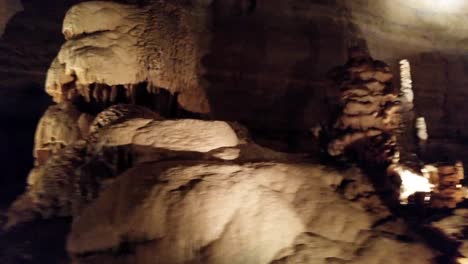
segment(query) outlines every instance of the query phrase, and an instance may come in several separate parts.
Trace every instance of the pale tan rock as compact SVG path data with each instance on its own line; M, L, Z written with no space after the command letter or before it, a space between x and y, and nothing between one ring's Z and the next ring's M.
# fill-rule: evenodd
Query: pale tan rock
M345 199L335 192L329 178L339 178L343 180L350 171L343 174L328 168L312 164L254 163L244 165L212 162L177 161L158 163L146 163L128 171L118 179L74 221L67 245L68 250L75 256L75 263L96 263L104 261L112 263L151 263L162 261L169 263L302 263L307 255L308 263L325 263L330 258L339 258L355 263L378 263L389 257L390 249L400 251L393 264L413 254L415 263L428 263L433 256L429 250L420 244L409 244L390 238L382 238L372 231L372 225L383 217L364 208L359 204ZM117 247L122 243L137 243L133 254L118 257L105 253L92 253ZM86 258L75 255L84 253L90 253Z
M225 160L234 160L238 158L241 150L237 148L224 148L213 151L211 154L214 157Z
M186 110L205 113L209 111L208 101L204 90L201 86L201 78L198 74L199 68L199 58L204 39L199 36L202 31L204 17L186 10L197 10L199 3L192 6L186 5L181 2L169 3L155 1L143 7L100 1L90 1L73 6L66 15L64 21L63 32L67 40L49 69L46 82L46 90L58 103L67 99L68 89L75 89L88 101L93 97L105 101L115 98L115 90L94 89L92 95L88 92L90 84L105 84L110 87L117 85L125 85L129 99L134 97L133 85L145 82L151 87L161 87L178 95L178 103Z
M181 151L195 151L204 152L223 147L232 147L239 144L238 138L233 130L227 123L218 121L206 121L187 119L183 120L154 121L137 130L132 140L132 144L150 146L154 148L162 148Z
M37 127L35 135L33 155L37 161L39 165L44 163L51 155L67 145L69 145L82 137L81 131L78 124L78 120L81 114L71 105L67 105L62 104L58 105L54 105L49 107L40 120Z
M99 139L96 146L112 146L129 144L180 151L190 151L207 152L218 148L235 146L239 144L238 138L233 130L227 123L218 121L205 121L189 119L173 120L158 121L147 119L133 119L111 126L107 129L103 129L99 134Z

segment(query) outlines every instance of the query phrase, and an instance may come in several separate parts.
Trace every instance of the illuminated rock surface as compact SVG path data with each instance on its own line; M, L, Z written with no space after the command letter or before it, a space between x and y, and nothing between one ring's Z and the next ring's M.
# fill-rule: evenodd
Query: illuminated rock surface
M340 172L319 165L309 164L262 163L224 164L217 162L177 161L174 162L146 163L133 168L122 175L74 221L67 245L68 250L75 254L92 253L89 257L77 258L76 263L96 263L101 262L124 263L156 263L160 261L167 263L325 263L331 258L349 263L400 263L410 261L414 263L427 263L435 256L422 244L400 242L394 233L388 232L386 236L374 227L386 217L385 212L373 212L367 210L378 209L378 203L367 208L358 202L348 200L335 190L342 181L360 175L356 169ZM131 254L113 257L111 253L99 253L131 242L136 243Z
M374 57L388 61L391 69L395 69L400 59L407 58L412 64L416 108L425 115L429 135L435 139L457 139L445 146L447 156L467 150L459 139L468 134L464 109L465 59L460 54L466 49L463 19L464 12L455 10L431 11L419 1L307 1L303 0L239 1L125 1L139 5L125 5L109 1L80 3L67 13L59 38L59 21L69 6L79 1L54 1L49 7L42 2L25 1L25 11L13 19L0 45L0 94L8 99L0 107L5 116L19 117L16 126L20 130L33 111L47 104L31 89L12 89L45 83L48 94L63 105L51 106L38 125L35 149L36 167L29 173L27 191L12 204L5 221L10 230L0 244L0 259L6 263L54 263L55 255L46 249L31 253L23 249L31 238L39 247L59 241L69 234L68 251L76 263L152 263L156 262L227 263L428 263L440 253L423 243L402 220L392 214L379 197L381 191L356 169L339 169L332 164L320 165L311 149L307 129L335 115L338 93L322 78L330 68L343 63L348 45L365 42ZM447 226L464 226L467 219L455 213L455 219L443 220L434 225L454 240L463 241L464 237L454 236ZM46 226L64 216L75 218L71 229ZM313 155L281 153L255 144L257 139L279 149L309 152ZM343 111L348 114L369 114L369 108L350 103ZM194 120L200 117L207 119L234 120L247 124L256 140L252 140L247 129L226 122ZM140 102L155 107L159 114L127 105ZM0 133L6 145L14 132ZM4 150L5 163L14 159ZM3 118L8 127L15 127L15 123ZM428 155L438 149L428 144ZM106 107L123 102L128 106ZM459 253L468 254L464 245ZM355 138L370 136L356 133ZM378 84L371 89L382 89ZM76 108L67 108L72 102Z

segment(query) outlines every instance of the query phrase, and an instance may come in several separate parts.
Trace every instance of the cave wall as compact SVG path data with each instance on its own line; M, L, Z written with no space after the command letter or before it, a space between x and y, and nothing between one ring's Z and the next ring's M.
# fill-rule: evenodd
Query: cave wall
M15 15L16 12L22 11L22 5L20 1L18 0L4 0L0 1L0 37L2 36L6 26L11 17Z
M328 71L345 60L348 32L346 21L337 18L340 12L333 3L314 3L303 1L274 1L257 1L255 7L237 12L233 1L219 1L214 7L212 22L212 38L209 53L202 58L202 63L205 69L207 84L206 89L212 112L216 118L240 120L258 129L273 130L299 130L314 124L326 111L327 84L323 78Z
M38 120L51 102L50 98L43 92L43 86L49 65L63 41L60 33L62 20L67 9L78 1L72 0L58 1L42 1L22 1L23 11L18 13L8 21L8 25L3 35L0 39L0 96L0 120L2 124L0 128L0 145L3 146L0 152L0 158L4 161L0 167L2 174L0 178L0 184L6 188L0 193L0 208L6 206L24 188L25 178L33 163L31 148L34 138L34 133ZM10 10L15 5L13 0L0 1L0 10ZM1 11L0 17L3 18Z

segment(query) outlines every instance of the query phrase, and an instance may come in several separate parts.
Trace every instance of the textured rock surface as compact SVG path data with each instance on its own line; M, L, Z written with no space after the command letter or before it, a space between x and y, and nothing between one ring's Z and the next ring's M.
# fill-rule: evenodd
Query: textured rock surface
M71 252L91 254L75 261L99 262L152 263L155 255L177 261L218 262L226 256L232 256L232 262L297 263L307 261L330 263L428 262L433 256L422 244L399 241L402 237L408 240L404 224L387 219L390 213L375 194L373 187L357 172L341 173L317 165L293 164L291 160L298 158L268 150L252 144L233 147L240 141L225 123L198 121L157 121L146 119L113 120L114 115L106 116L92 124L90 116L78 116L78 130L83 134L99 130L84 140L68 145L30 174L28 192L14 204L9 215L10 224L32 219L39 213L42 217L83 214L90 217L77 218L69 246ZM356 43L369 46L371 54L391 63L394 68L403 56L412 63L417 110L428 120L429 138L463 138L466 131L463 107L464 68L465 34L457 34L466 27L457 22L465 15L462 11L431 10L420 1L361 0L341 1L272 0L267 1L221 1L122 1L140 3L131 6L107 2L86 2L72 9L65 20L63 34L67 40L50 67L46 90L58 101L69 99L81 93L96 98L113 97L101 84L123 85L130 95L138 83L147 82L149 91L164 88L178 95L178 103L188 111L207 113L218 119L243 121L263 136L284 133L289 148L302 147L294 136L332 115L337 94L322 78L331 67L343 63L347 46ZM48 66L63 40L50 32L58 33L59 17L66 6L78 1L60 1L46 7L42 2L28 1L25 10L39 10L41 20L26 16L14 18L0 45L0 76L4 77L0 93L11 100L0 106L10 113L27 116L29 111L15 108L15 96L8 96L13 87L42 83ZM45 139L65 136L62 130L40 133L38 145L48 144ZM132 249L116 259L108 249ZM80 235L99 238L92 243L84 243ZM23 40L25 35L40 36L30 43ZM116 177L130 166L134 168L113 182ZM395 228L386 229L382 222L393 224ZM118 214L111 221L105 212ZM321 177L335 172L339 177ZM152 220L164 222L160 225L151 225ZM193 239L180 239L188 233ZM203 135L203 129L214 129ZM148 207L157 209L147 214ZM237 254L236 249L250 254ZM103 195L94 201L104 189Z
M78 120L80 116L80 112L71 105L65 105L54 105L48 108L40 120L37 127L34 141L35 145L33 149L33 155L37 164L44 164L48 158L62 148L75 142L83 136L78 125Z
M121 172L139 162L180 157L181 159L189 157L203 157L202 153L217 149L233 147L238 145L238 137L227 123L218 121L180 120L157 121L152 119L143 119L147 113L140 111L141 117L134 114L140 109L136 106L133 112L129 111L128 121L122 116L120 123L102 127L82 140L77 140L62 149L51 153L50 157L31 171L28 177L28 189L12 206L9 211L8 227L33 219L34 214L38 213L44 217L50 217L56 215L76 215L90 201L97 197L101 189ZM237 159L241 149L231 149L234 153L226 156L221 153L221 159ZM112 107L100 114L115 112L116 107ZM219 156L221 152L208 153L206 157ZM124 109L129 108L124 104Z
M75 220L68 241L68 250L75 254L102 252L126 243L137 243L130 254L113 258L111 254L96 253L82 259L78 258L75 263L95 263L99 261L123 263L154 263L163 260L168 263L324 263L332 259L346 263L400 263L410 261L414 263L428 263L435 256L421 244L398 241L395 234L389 233L385 236L373 228L378 222L386 217L381 211L372 213L358 201L352 202L336 192L337 185L350 176L360 178L358 170L339 172L319 165L270 163L224 164L217 162L178 161L142 164L126 172L115 182Z
M63 34L68 40L63 46L56 59L49 70L45 88L57 103L66 100L69 90L63 86L73 81L79 93L88 93L80 88L95 83L111 85L129 85L148 81L152 86L165 88L173 93L180 93L179 102L186 110L205 113L209 111L208 103L200 82L197 69L201 51L197 48L202 44L196 41L201 29L197 27L202 21L203 17L196 15L197 8L177 2L171 3L155 2L145 8L108 2L86 2L75 6L68 11L65 17L63 27Z
M391 80L393 76L388 65L383 62L375 60L367 53L367 50L360 50L355 48L350 50L348 62L334 72L334 79L341 92L340 100L342 111L333 127L332 136L332 140L328 146L328 153L333 156L342 155L348 149L355 148L359 156L363 156L372 151L368 148L360 149L359 145L363 145L364 141L383 142L379 145L373 144L374 151L377 150L380 154L369 157L372 159L366 161L377 164L394 160L397 152L395 139L391 139L395 134L395 130L400 127L399 106L395 89L392 86ZM386 139L379 139L381 137Z
M162 88L180 87L185 93L179 100L191 110L201 109L209 103L212 115L217 119L242 121L260 135L274 132L276 136L285 138L285 149L304 148L305 144L296 137L329 116L334 106L329 105L336 93L320 80L329 69L344 62L347 46L361 39L369 46L371 55L386 61L396 71L399 59L408 58L412 66L416 108L420 116L426 117L430 139L456 139L457 149L465 148L458 138L468 136L463 101L467 80L464 73L466 65L463 16L465 4L455 0L455 8L431 8L428 1L414 0L410 1L368 0L336 1L275 0L264 2L247 1L214 1L212 5L199 5L188 17L195 20L184 20L185 15L180 15L174 25L191 25L187 28L168 29L163 15L155 25L166 25L158 28L147 28L154 39L159 40L168 36L167 43L149 42L151 57L147 60L168 62L152 68L152 77ZM50 63L64 41L60 34L63 16L68 8L80 0L49 1L47 7L42 1L33 0L23 3L25 11L15 16L0 43L0 75L2 79L0 94L11 101L2 108L3 118L15 118L16 124L2 130L2 134L22 136L21 140L26 141L33 128L26 128L19 124L23 115L30 117L46 108L47 100L36 100L33 89L40 90ZM97 31L83 41L95 38L106 47L112 42L108 37L115 33L115 39L134 41L120 33L131 29L115 25L133 18L109 11L106 16L113 18L111 23L88 25L97 18L86 15L76 17L88 31L101 30L104 25L112 30L108 32ZM157 52L176 45L179 34L170 34L172 31L188 37L187 43L197 43L195 52L177 48L175 53L165 52L161 60ZM34 108L11 111L16 100L29 101ZM3 155L9 161L28 160L30 150L26 149L21 156ZM106 53L97 46L81 49L82 55L92 52ZM192 90L191 81L198 78L202 81L196 84L203 88L203 92ZM153 5L154 14L164 14L165 9ZM14 178L13 168L7 167L5 177ZM127 47L130 43L122 40L116 47ZM71 55L78 52L69 50L61 55ZM85 63L91 58L82 56L80 62ZM129 54L112 53L118 58ZM193 66L175 67L186 62ZM171 58L184 57L184 62ZM197 34L185 34L191 30ZM74 61L69 65L77 65L78 61ZM196 38L200 33L204 39ZM130 63L134 57L125 62Z
M28 191L15 202L8 212L7 227L14 228L37 217L52 218L59 216L73 216L75 220L68 242L68 250L76 263L110 262L115 263L153 263L158 260L170 263L295 263L307 260L325 263L331 259L347 263L377 263L389 258L388 247L399 252L393 263L405 262L411 253L418 252L418 257L412 259L413 263L428 263L437 255L419 241L405 242L399 237L410 235L404 224L389 218L390 212L380 200L370 182L356 169L338 171L330 167L309 163L296 163L304 157L278 153L249 143L237 146L239 140L233 129L225 122L192 120L157 120L140 118L149 114L137 107L131 112L128 106L122 105L123 111L118 111L119 106L113 106L99 115L100 122L90 135L63 148L30 174ZM131 253L111 253L127 245L131 247ZM244 142L246 132L236 127ZM396 233L386 225L398 226ZM325 249L318 255L313 253L321 249ZM114 114L127 112L128 116Z
M53 84L73 81L71 76L60 81L60 71L77 74L77 83L105 82L109 84L127 84L148 80L158 87L180 92L179 103L189 111L206 112L210 104L211 114L220 119L241 120L258 129L295 130L310 127L328 115L324 101L336 91L323 89L328 85L320 81L328 70L344 61L347 46L362 42L369 47L370 54L390 63L391 67L396 70L400 59L408 58L412 66L416 107L419 114L427 117L430 137L453 137L464 133L464 117L455 105L462 106L455 101L462 96L463 77L463 34L455 34L464 30L464 25L457 22L464 13L461 8L432 6L420 0L391 2L387 0L372 1L360 0L342 2L316 3L298 0L294 1L271 1L267 4L236 4L232 0L215 3L208 8L204 6L194 6L190 14L179 14L174 21L168 22L165 9L182 10L185 6L177 4L149 4L149 10L107 3L102 17L111 17L108 23L91 23L100 19L95 17L75 14L98 12L96 4L86 3L72 9L63 29L70 39L63 47L58 57L62 70L51 69L48 91L52 91ZM126 61L119 64L121 74L109 75L113 65L112 60ZM97 34L77 40L72 39L81 32L94 30ZM109 56L105 63L91 63L103 56ZM261 119L249 113L270 113ZM134 16L135 12L147 17L148 22ZM85 49L77 49L88 42L94 42ZM137 59L145 54L149 59ZM159 24L158 29L147 25ZM132 34L122 34L128 30L132 30ZM194 50L186 50L187 46L192 46ZM152 10L156 16L147 15ZM280 23L275 17L283 17ZM108 31L103 31L102 27L109 27ZM243 102L242 108L235 102ZM178 51L170 52L173 47Z

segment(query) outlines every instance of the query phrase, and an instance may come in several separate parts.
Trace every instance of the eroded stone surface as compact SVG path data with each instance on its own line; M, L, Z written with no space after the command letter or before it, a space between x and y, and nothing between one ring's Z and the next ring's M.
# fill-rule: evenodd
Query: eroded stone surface
M224 164L213 162L177 162L146 163L127 171L75 220L68 241L68 250L74 254L90 253L117 248L123 243L139 243L132 254L113 258L111 254L98 254L76 259L76 263L94 263L98 261L121 261L118 263L152 263L159 260L171 263L326 263L330 259L336 259L346 263L378 263L391 258L391 263L399 263L412 259L412 263L429 263L433 255L422 244L401 242L391 235L383 238L372 226L381 219L382 215L370 212L358 202L353 202L336 193L335 184L346 178L348 174L357 174L356 170L340 172L319 165L309 164L262 163Z

